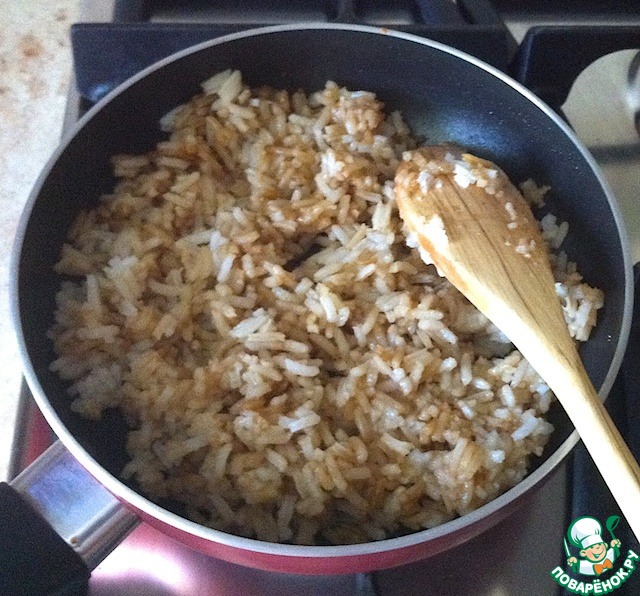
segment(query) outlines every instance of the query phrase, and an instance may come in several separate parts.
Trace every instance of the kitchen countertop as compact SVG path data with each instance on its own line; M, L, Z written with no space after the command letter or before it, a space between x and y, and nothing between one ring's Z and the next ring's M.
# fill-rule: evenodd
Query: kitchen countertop
M31 189L41 169L59 142L71 72L71 53L68 26L77 19L80 0L29 0L20 2L2 2L0 20L0 477L3 481L7 476L21 376L21 367L10 315L9 295L9 271L13 241L20 216Z

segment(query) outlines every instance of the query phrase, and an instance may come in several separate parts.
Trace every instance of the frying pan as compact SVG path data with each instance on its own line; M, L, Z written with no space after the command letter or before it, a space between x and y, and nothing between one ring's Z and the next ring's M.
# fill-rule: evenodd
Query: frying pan
M62 442L13 483L31 506L49 519L92 567L135 522L131 513L192 547L225 560L268 570L304 573L351 573L395 566L435 554L476 536L514 510L568 454L578 438L558 404L549 414L556 430L542 457L533 462L532 472L514 488L476 511L430 530L376 542L347 546L302 546L275 544L225 534L186 520L172 504L154 504L137 492L137 487L117 478L127 460L125 449L126 424L117 412L111 412L95 423L71 413L64 383L48 367L55 357L45 332L53 323L54 297L61 280L52 271L67 231L77 212L90 207L114 185L109 158L112 154L145 152L162 138L157 122L166 112L197 94L201 81L226 68L240 69L249 85L311 90L321 89L329 78L349 88L373 90L390 109L400 109L415 134L428 143L455 142L499 164L517 182L530 177L553 188L547 201L552 211L571 225L565 248L589 283L605 290L606 298L594 336L580 349L587 371L603 398L609 391L621 362L629 330L632 299L632 276L622 220L617 205L593 160L560 117L524 88L500 72L470 56L424 38L365 26L316 24L267 28L223 37L176 54L130 79L89 111L51 159L35 187L20 226L13 263L13 308L27 382L46 418ZM96 539L86 521L60 522L60 508L79 516L85 505L72 505L94 490L102 495L88 500L105 504L89 525L109 530L111 540ZM27 508L6 484L2 491L15 509L0 515L0 519L17 520L17 508ZM17 553L8 567L21 568ZM18 530L28 522L14 521ZM54 469L56 478L43 480ZM37 573L41 562L31 565Z

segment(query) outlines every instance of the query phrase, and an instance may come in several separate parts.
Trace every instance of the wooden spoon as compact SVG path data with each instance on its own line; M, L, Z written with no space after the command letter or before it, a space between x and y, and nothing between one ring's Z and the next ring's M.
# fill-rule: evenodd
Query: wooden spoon
M557 396L577 430L634 533L640 538L640 468L610 418L587 375L568 330L555 288L544 241L527 202L499 168L493 164L450 147L426 147L410 153L399 167L395 179L395 192L400 214L410 233L414 234L424 260L435 264L442 274L500 329L505 333Z

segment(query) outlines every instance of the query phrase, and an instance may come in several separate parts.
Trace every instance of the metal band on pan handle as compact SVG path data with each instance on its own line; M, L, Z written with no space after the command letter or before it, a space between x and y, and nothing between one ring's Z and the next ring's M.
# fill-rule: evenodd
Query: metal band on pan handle
M75 551L83 560L91 571L139 524L139 519L126 508L85 470L58 440L32 464L21 473L10 483Z

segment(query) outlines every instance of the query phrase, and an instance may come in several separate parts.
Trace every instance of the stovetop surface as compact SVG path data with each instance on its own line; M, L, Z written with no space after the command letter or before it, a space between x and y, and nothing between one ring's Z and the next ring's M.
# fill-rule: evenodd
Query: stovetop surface
M266 4L256 0L225 4L190 0L148 0L104 2L86 0L82 21L92 25L79 25L73 30L79 89L70 95L67 123L74 121L87 106L129 75L162 56L141 49L140 34L153 36L164 55L206 38L257 25L303 21L344 21L389 26L437 38L476 53L504 70L513 69L518 59L517 45L532 24L579 23L630 25L640 32L640 7L634 2L574 2L572 12L559 11L557 2L537 0L526 4L510 0L459 0L457 8L452 3L440 2L438 25L433 25L427 0L393 2L348 0L295 2L277 1ZM192 551L143 523L94 571L89 586L90 595L118 595L263 594L372 594L389 595L434 594L467 596L558 595L558 587L548 573L565 559L561 543L568 520L572 517L572 461L566 463L514 514L474 540L419 563L371 574L322 577L275 574L236 566ZM597 159L620 202L629 229L634 261L640 260L640 203L637 199L640 164L639 118L640 94L638 50L628 50L602 60L583 73L559 107ZM14 458L14 471L44 447L51 438L27 391L22 399L22 430ZM107 52L116 48L124 56L136 47L134 64L109 59ZM586 468L589 480L598 481L596 471ZM119 31L114 45L112 31ZM628 594L640 593L638 585ZM94 24L115 21L115 25Z

